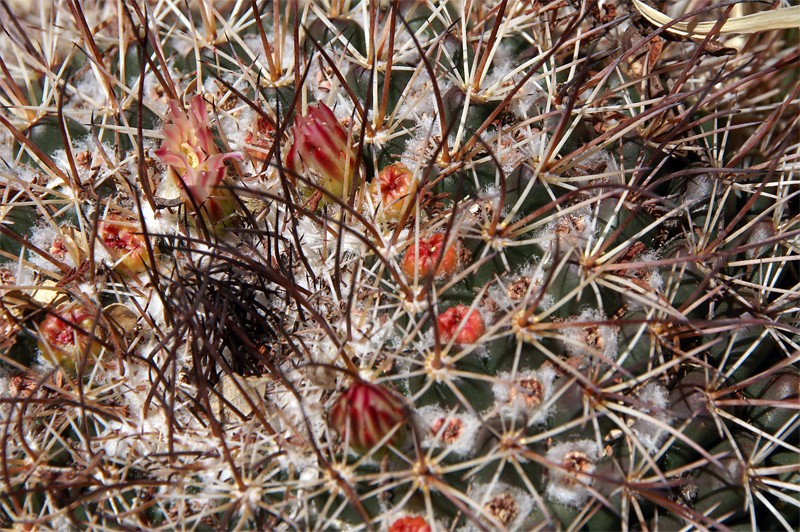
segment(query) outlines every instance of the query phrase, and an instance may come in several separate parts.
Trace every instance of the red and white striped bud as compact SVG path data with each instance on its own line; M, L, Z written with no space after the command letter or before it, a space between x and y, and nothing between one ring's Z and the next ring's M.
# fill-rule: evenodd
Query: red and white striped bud
M365 451L372 448L393 431L387 442L397 446L405 437L405 426L408 414L402 399L384 387L357 379L336 400L329 414L329 423L338 433L343 442L347 442L354 450Z
M336 118L332 111L324 103L308 108L306 116L296 116L292 130L293 142L287 154L285 162L288 170L294 174L308 178L332 196L342 198L346 196L355 176L357 160L351 137L348 132Z

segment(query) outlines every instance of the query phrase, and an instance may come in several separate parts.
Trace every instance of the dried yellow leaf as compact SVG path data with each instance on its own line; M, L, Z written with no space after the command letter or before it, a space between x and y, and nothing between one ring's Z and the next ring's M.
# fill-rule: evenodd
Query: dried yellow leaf
M790 7L767 11L736 17L731 17L724 21L718 30L717 34L747 34L779 29L800 28L800 6L792 6ZM714 21L693 23L689 22L672 22L676 20L645 4L640 0L633 0L633 4L646 19L654 25L662 27L672 24L666 31L673 34L693 38L702 38L711 33L718 22Z

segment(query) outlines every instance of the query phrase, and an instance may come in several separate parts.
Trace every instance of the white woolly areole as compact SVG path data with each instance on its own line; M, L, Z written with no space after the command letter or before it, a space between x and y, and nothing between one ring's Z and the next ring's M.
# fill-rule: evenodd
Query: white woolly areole
M447 452L462 456L472 456L476 450L476 435L481 426L479 419L468 413L453 413L437 405L429 405L417 409L415 413L416 421L421 430L423 447L447 447Z
M432 83L427 71L423 68L419 73L406 88L404 92L404 98L400 104L398 114L399 119L414 118L419 118L425 115L434 116L438 111L436 103L435 93L432 89ZM452 83L444 78L437 81L440 94L444 94L452 87Z
M406 166L416 176L420 175L422 171L429 163L435 154L437 142L437 137L441 133L439 119L432 116L423 115L419 120L413 137L409 138L406 142L405 147L400 159L400 162Z
M281 412L281 431L292 434L298 431L304 434L306 423L310 424L314 434L322 434L327 427L326 414L322 404L322 390L310 383L304 368L295 368L288 362L281 365L281 370L287 382L291 383L296 388L295 393L281 386L276 387L268 396L267 400L272 401ZM303 398L302 403L298 401L298 395Z
M519 91L516 92L511 101L510 110L518 117L524 119L528 118L537 114L542 110L547 98L548 91L544 88L532 77L525 82Z
M650 454L654 454L667 436L668 432L663 425L671 425L673 421L667 410L668 404L668 392L664 386L658 382L649 382L640 389L636 397L641 404L634 404L634 407L648 415L653 421L638 417L631 428L638 440Z
M535 238L539 246L545 251L560 256L574 249L580 256L596 229L597 220L592 211L589 207L585 206L561 213L558 217L536 233Z
M618 341L619 327L607 324L608 320L602 310L596 309L584 309L574 322L596 322L598 325L580 325L572 326L567 322L561 332L565 340L567 350L574 356L592 358L600 362L615 360L618 355Z
M556 372L552 367L547 366L534 370L528 370L512 374L508 372L500 373L492 386L497 410L503 418L522 418L530 426L544 423L548 416L547 401L552 395Z
M645 270L642 275L644 281L655 291L662 292L664 287L664 282L662 277L657 268L653 267ZM647 252L640 255L636 258L636 262L646 262L659 260L658 254L654 252Z
M494 482L489 484L475 483L471 486L469 494L472 500L477 502L480 507L480 515L485 519L487 524L494 525L499 522L505 529L512 530L519 529L527 517L535 510L535 500L531 495L519 488L502 482ZM463 529L468 531L484 529L470 523ZM488 520L488 516L492 517L493 521Z
M41 177L41 173L35 169L27 166L20 166L9 171L0 172L0 184L13 187L17 180L27 183L34 183ZM5 160L11 160L11 147L13 143L8 135L0 135L0 156Z
M578 441L565 442L554 445L546 454L546 459L554 464L549 470L549 477L546 492L547 498L566 505L578 507L588 499L590 492L586 487L592 485L594 480L590 475L595 471L595 462L600 458L600 449L596 442L589 440L576 440Z
M517 274L509 277L501 284L495 284L488 291L490 297L494 303L504 310L510 310L517 307L526 307L533 301L538 301L538 308L546 309L554 304L554 297L550 294L541 294L546 279L544 267L549 263L534 262L524 265Z
M49 224L41 223L31 229L31 234L29 239L30 243L42 250L53 254L55 258L72 268L77 267L64 243L61 231ZM33 251L29 251L27 260L39 270L52 271L56 268L52 263Z

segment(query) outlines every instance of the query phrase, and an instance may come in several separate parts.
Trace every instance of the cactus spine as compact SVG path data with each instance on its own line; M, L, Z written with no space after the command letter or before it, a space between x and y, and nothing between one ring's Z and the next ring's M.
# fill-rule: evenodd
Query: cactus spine
M625 2L233 1L63 0L28 4L12 0L0 13L1 232L0 387L0 524L83 529L131 528L464 530L737 528L797 529L798 513L799 237L796 29L756 33L735 49L731 38L679 39L645 21ZM696 16L722 16L722 8L700 9Z

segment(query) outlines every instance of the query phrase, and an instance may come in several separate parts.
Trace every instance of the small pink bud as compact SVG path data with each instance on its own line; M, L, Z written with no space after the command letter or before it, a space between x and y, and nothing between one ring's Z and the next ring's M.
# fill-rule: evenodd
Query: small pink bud
M476 310L461 304L448 309L437 317L437 325L440 342L446 343L453 340L455 344L462 345L473 344L477 342L485 332L485 323L480 313Z
M56 238L53 242L49 250L49 253L60 260L63 260L67 255L68 251L65 245L63 240L60 238Z
M40 336L38 345L47 358L58 365L70 370L74 370L79 359L85 354L94 359L102 348L98 342L90 342L90 338L86 331L91 331L93 326L92 316L86 309L78 305L67 306L47 315L39 326Z
M439 438L443 442L450 445L458 441L458 439L464 434L464 422L457 417L448 418L446 417L440 417L434 421L430 429L431 435Z
M332 196L343 198L347 193L355 175L356 167L356 154L349 133L339 122L331 110L324 103L308 108L306 116L296 116L292 129L293 143L288 152L285 161L288 169L295 175L301 175L310 179Z
M226 210L219 203L225 200L225 193L219 190L227 171L225 161L229 159L243 159L239 152L220 153L213 139L208 119L208 112L202 96L196 95L191 100L189 113L184 112L177 101L170 101L170 122L164 126L165 139L159 149L155 150L155 154L178 177L174 177L187 203L191 206L191 199L198 207L205 205L212 223L219 221L218 216L224 216Z
M275 131L272 125L263 117L259 115L253 126L253 130L247 133L244 140L247 147L245 149L249 156L258 161L265 161L273 145L275 135Z
M393 393L384 387L357 379L336 400L330 412L329 423L338 433L341 439L357 450L365 451L373 447L392 431L396 431L387 442L396 445L403 440L407 414L403 401Z
M444 233L436 233L426 238L419 238L418 242L409 245L403 258L402 269L408 278L413 279L416 274L420 279L433 275L440 277L449 277L457 271L458 265L458 244L454 243L445 247Z
M406 516L398 519L391 523L388 529L388 532L431 532L431 527L423 517L419 516Z
M413 197L416 187L412 172L402 163L395 163L384 168L379 174L377 179L372 182L372 196L381 204L384 216L390 220L398 220L405 209L407 202L414 202ZM412 204L411 214L416 209Z
M143 235L137 229L136 222L128 221L116 214L110 214L99 226L98 235L115 264L114 268L124 274L131 276L143 272L147 267L147 246Z

